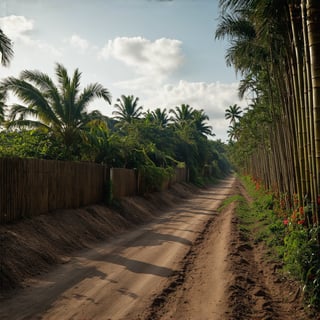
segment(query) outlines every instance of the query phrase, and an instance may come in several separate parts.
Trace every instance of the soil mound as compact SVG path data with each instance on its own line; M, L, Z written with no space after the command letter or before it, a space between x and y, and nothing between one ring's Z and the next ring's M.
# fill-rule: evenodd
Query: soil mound
M4 295L11 290L21 286L27 278L46 272L54 265L68 261L68 255L77 250L92 247L97 242L106 240L137 225L149 222L152 219L161 214L161 210L174 205L198 191L196 187L186 184L177 184L167 191L150 194L143 197L130 197L119 200L114 206L108 207L101 204L93 205L78 209L70 210L60 210L30 219L26 219L15 223L0 226L0 295Z

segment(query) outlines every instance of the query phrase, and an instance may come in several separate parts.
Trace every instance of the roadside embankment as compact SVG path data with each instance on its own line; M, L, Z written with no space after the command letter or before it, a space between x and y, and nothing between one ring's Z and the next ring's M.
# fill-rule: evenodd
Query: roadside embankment
M91 247L96 243L110 238L132 228L137 225L146 223L161 213L161 210L177 204L184 199L197 192L198 188L189 184L175 184L168 190L147 195L143 197L126 197L109 207L101 204L93 205L78 209L70 210L59 210L48 215L42 215L29 219L22 220L16 223L0 225L0 264L1 268L0 279L0 295L4 295L8 291L23 285L23 280L48 271L53 265L67 262L70 254L77 250Z

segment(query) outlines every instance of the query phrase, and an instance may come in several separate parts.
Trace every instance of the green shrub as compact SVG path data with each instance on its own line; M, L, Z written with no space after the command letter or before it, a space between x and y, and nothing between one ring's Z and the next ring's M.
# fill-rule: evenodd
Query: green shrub
M319 236L319 227L313 227L309 229L301 225L290 226L284 241L285 245L284 261L286 269L298 279L304 283L304 292L306 300L310 306L319 308L320 304L320 249L318 240Z
M307 227L305 220L308 212L307 208L297 208L289 212L282 200L287 196L285 195L276 200L273 195L263 190L260 182L252 180L249 176L245 176L242 180L249 194L254 200L250 210L252 219L255 221L255 232L256 242L265 241L272 250L284 263L284 269L304 285L304 295L306 303L315 308L320 308L320 227L315 226Z
M141 173L145 188L144 192L161 191L164 183L170 179L173 175L174 173L174 169L170 167L167 168L159 167L151 165L145 165L139 169Z

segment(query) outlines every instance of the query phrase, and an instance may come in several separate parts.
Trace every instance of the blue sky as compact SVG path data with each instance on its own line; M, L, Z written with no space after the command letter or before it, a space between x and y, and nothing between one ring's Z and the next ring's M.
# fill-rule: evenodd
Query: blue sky
M239 101L237 94L238 80L232 68L227 68L224 59L227 43L213 39L219 13L218 0L90 0L3 0L0 4L0 27L14 42L14 58L8 68L0 67L1 78L12 75L17 77L23 69L39 70L54 77L54 66L56 62L62 63L71 74L77 67L82 73L82 82L83 86L93 82L99 82L111 91L113 103L110 107L100 100L93 103L92 108L98 109L106 115L112 116L113 104L121 94L138 96L145 111L159 107L170 109L185 102L195 109L203 109L210 118L210 123L218 139L226 140L228 123L224 118L224 110L230 105L236 103L245 108L245 101Z

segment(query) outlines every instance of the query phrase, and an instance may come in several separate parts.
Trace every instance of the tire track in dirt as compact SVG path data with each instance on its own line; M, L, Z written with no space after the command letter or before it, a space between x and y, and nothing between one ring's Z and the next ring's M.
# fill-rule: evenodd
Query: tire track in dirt
M276 261L266 260L266 250L262 244L256 244L253 238L242 232L240 228L240 221L235 212L236 202L233 202L220 213L216 212L215 216L208 221L203 231L197 238L184 258L180 271L173 275L171 283L154 300L145 319L150 320L166 320L171 319L180 320L278 320L290 320L294 318L299 320L318 319L307 315L303 308L301 292L298 284L294 281L288 279L281 273L276 270L281 267ZM246 201L252 201L241 184L237 184L233 194L241 194Z
M169 286L164 289L160 295L155 298L150 308L149 313L146 319L151 320L181 319L188 320L205 320L224 319L228 308L225 297L226 288L231 282L230 274L226 272L228 264L227 261L228 249L230 242L231 225L234 208L234 204L232 204L220 213L216 211L214 216L209 219L203 230L199 235L186 255L183 260L181 269L177 274L172 277L172 281Z
M107 242L95 243L93 247L82 251L74 252L68 263L58 266L45 274L34 277L25 282L25 286L15 294L6 298L0 308L0 318L10 320L28 319L65 320L73 319L78 320L132 320L145 319L145 311L154 299L164 288L168 288L166 294L173 289L174 284L168 285L173 279L172 274L176 275L176 284L185 280L179 280L181 262L194 242L202 242L203 230L209 228L208 221L215 216L215 211L224 199L230 195L235 179L231 177L222 181L214 187L187 193L181 202L176 201L167 209L154 215L152 211L158 209L153 206L143 215L155 217L148 223L144 224L120 234ZM128 199L128 215L132 215L149 208L149 204L138 199ZM190 251L189 255L190 259L194 253ZM155 203L162 203L158 199Z
M278 319L278 315L275 309L273 300L264 280L264 271L256 262L256 249L249 243L247 238L239 230L239 221L235 216L232 222L233 234L237 236L230 247L229 259L232 261L232 268L229 269L234 275L233 283L228 287L229 305L231 319L237 320L252 319L262 319L266 320L270 319Z
M233 282L228 289L228 297L230 313L230 320L257 320L261 319L266 320L289 320L296 319L300 320L313 319L319 319L307 314L303 306L303 300L301 288L298 283L286 277L282 270L282 265L278 262L267 257L267 249L264 243L256 243L252 236L241 231L240 224L240 219L235 215L232 222L232 232L234 239L231 244L229 256L230 264L229 272L234 273L234 278ZM244 187L240 183L239 190L244 199L249 203L253 201L247 193Z

